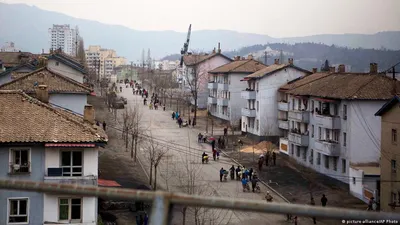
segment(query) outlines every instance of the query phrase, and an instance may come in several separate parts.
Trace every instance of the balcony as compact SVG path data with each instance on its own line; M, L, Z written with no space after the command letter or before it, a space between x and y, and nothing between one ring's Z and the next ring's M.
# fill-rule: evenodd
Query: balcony
M341 121L340 117L334 117L327 115L320 115L316 113L314 113L314 117L316 125L324 128L331 129L340 129L341 127Z
M256 91L244 90L241 93L241 98L248 100L255 100L256 98Z
M288 111L289 109L288 103L286 102L278 102L278 110L283 111Z
M308 123L309 123L309 111L289 111L288 115L289 119L294 120L299 122Z
M289 141L296 145L303 146L303 147L307 147L309 144L309 136L307 135L295 133L290 132L292 133L289 133Z
M217 98L213 97L208 97L208 103L211 104L217 104Z
M208 85L208 89L217 89L218 85L217 83L213 82L209 82Z
M340 146L338 143L331 141L327 141L319 140L315 142L314 145L315 150L320 152L326 155L331 156L340 156Z
M287 121L282 120L278 120L278 126L281 130L282 129L288 130L289 128L289 121L285 120Z
M220 90L227 91L229 86L227 83L218 83L218 90Z
M28 174L30 173L30 162L27 162L23 164L18 164L10 163L10 170L9 174L11 175Z
M90 185L98 186L97 185L97 181L98 177L93 175L94 176L76 176L80 174L73 174L74 176L63 176L63 169L61 168L47 168L47 173L44 177L44 182L47 183L68 184Z
M228 102L230 101L226 98L218 98L217 100L217 104L221 106L228 106Z
M254 109L242 108L242 116L251 117L256 117L256 110Z
M288 150L289 142L288 144L288 139L284 137L281 137L279 141L279 148L280 152L282 152L286 154L289 154Z

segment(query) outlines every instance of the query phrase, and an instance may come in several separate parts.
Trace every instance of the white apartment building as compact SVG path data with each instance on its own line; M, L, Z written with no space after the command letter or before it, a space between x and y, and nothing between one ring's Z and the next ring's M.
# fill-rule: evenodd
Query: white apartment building
M16 52L20 51L20 50L16 48L14 42L7 42L0 48L0 52Z
M400 87L399 82L377 73L377 64L371 64L371 72L367 74L346 73L343 65L339 65L338 72L317 73L294 82L294 86L285 93L289 94L287 106L288 110L288 150L282 149L282 142L280 147L282 152L286 153L300 163L330 177L349 184L350 191L353 195L366 202L368 201L366 196L374 196L376 200L379 196L378 189L379 169L371 170L371 166L378 169L380 153L380 138L381 128L380 119L374 116L375 112L380 109L385 102L393 97L393 85Z
M101 48L102 47L97 45L95 46L89 46L87 50L85 50L86 56L86 61L88 65L89 71L91 71L99 75L100 78L106 77L110 77L115 67L117 67L121 65L126 65L127 61L126 58L117 56L117 54L115 50L111 49L107 49Z
M208 72L220 66L231 62L233 60L228 57L222 54L219 48L217 53L214 48L212 54L193 54L189 53L183 57L183 64L181 68L180 65L177 69L178 77L178 81L181 85L181 87L185 92L189 93L196 90L197 92L197 107L201 109L207 109L207 101L209 92L208 87ZM196 103L192 97L191 104L193 105Z
M53 28L49 28L49 43L50 49L56 50L61 48L62 52L64 52L69 55L76 57L77 56L77 52L79 39L79 31L77 26L75 29L70 28L70 25L59 25L53 24Z
M208 111L215 117L228 121L231 125L240 127L241 114L241 110L246 104L246 100L241 97L241 91L246 89L247 85L245 82L241 82L244 76L251 74L266 67L265 65L253 59L251 55L246 59L239 57L235 57L235 61L229 63L216 68L213 70L209 71L209 80L208 87L209 91L208 102Z
M293 59L289 59L289 64L279 64L279 59L275 59L275 63L267 67L245 77L242 81L247 81L247 89L241 92L241 98L246 99L246 105L241 109L242 119L242 123L241 127L242 133L248 134L253 138L257 140L267 140L278 143L281 132L278 126L278 101L277 103L278 96L277 92L280 86L290 81L311 73L308 71L300 68L293 65Z

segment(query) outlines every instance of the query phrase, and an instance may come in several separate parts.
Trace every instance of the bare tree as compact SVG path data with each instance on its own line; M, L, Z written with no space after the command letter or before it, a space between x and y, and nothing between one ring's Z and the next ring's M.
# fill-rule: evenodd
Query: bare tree
M162 159L168 151L170 149L168 148L156 141L154 139L151 134L150 134L148 138L144 147L147 153L147 159L149 160L150 164L150 171L149 184L152 185L153 183L153 166L154 168L154 181L153 190L157 190L157 169Z

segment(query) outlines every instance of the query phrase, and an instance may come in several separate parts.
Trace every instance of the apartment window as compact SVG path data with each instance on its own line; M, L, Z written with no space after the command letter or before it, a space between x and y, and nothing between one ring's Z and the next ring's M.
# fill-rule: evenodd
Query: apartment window
M75 222L79 223L81 219L82 199L78 198L60 198L59 201L59 221Z
M352 179L353 183L354 186L356 183L356 178L354 176Z
M259 89L259 82L256 82L256 90L258 93Z
M59 66L59 62L55 62L56 66Z
M339 142L339 131L338 130L334 130L332 131L333 135L333 139L335 142Z
M291 155L294 155L294 144L292 144L291 147L290 151L291 149Z
M296 146L296 156L299 157L300 157L300 147L298 146Z
M397 168L396 161L397 160L391 160L391 171L392 173L396 173L397 169L396 166Z
M347 105L343 105L343 119L346 120L347 118Z
M319 140L322 140L322 131L321 127L318 127Z
M303 149L303 151L302 158L304 162L306 162L307 156L307 149Z
M82 151L62 151L61 156L61 160L62 166L61 164L62 170L62 175L65 176L82 176L83 162L83 156Z
M258 132L259 128L259 121L260 120L256 119L256 129Z
M317 155L317 165L320 165L321 163L321 153L318 152Z
M333 170L336 171L337 171L337 157L333 157Z
M333 104L333 111L334 109L333 115L336 116L338 115L338 105L337 104Z
M330 133L329 129L325 129L325 138L326 136L325 140L330 140Z
M311 130L312 134L312 138L314 138L314 125L312 125L312 132Z
M296 100L292 99L292 110L296 109L295 108L295 101Z
M346 160L344 159L342 159L342 173L346 173Z
M292 127L290 128L294 129L295 128L294 125L294 121L292 121Z
M10 166L11 164L10 172L13 173L26 173L30 172L30 160L29 162L30 156L30 149L10 149L11 159Z
M346 146L347 139L347 135L344 131L343 136L343 146Z
M327 169L329 169L329 156L325 155L324 158L324 162L326 170Z
M29 213L29 202L28 198L13 198L8 200L8 205L9 210L8 213L8 223L11 224L28 223Z
M259 111L259 101L256 102L257 112Z
M397 130L396 129L392 129L391 135L392 133L392 137L391 140L392 138L392 143L395 144L397 143Z
M313 157L314 153L313 155L313 149L311 149L310 153L310 157L309 161L312 166L313 164L313 160L314 162Z

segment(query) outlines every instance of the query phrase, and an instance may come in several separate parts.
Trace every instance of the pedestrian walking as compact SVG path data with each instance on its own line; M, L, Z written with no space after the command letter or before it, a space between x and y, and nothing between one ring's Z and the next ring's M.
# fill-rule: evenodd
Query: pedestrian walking
M224 129L224 136L227 136L227 130L228 130L226 126Z
M239 180L240 180L239 172L241 171L240 167L239 165L236 169L236 179Z
M222 182L222 179L224 174L224 170L225 169L221 168L220 173L220 182Z
M191 123L191 118L189 117L188 124L190 127Z
M269 152L267 152L265 157L266 165L267 167L269 164Z
M211 144L212 146L212 150L216 149L215 148L215 140L212 140Z
M140 215L139 222L140 220L140 225L143 225L144 221L143 215Z
M276 166L276 155L275 150L272 154L273 161L273 165Z
M313 197L311 197L310 205L313 206L315 206L315 201ZM316 217L312 217L313 221L313 224L316 224Z
M249 178L251 181L253 174L253 170L254 172L253 168L250 168L249 173Z
M231 180L234 180L235 174L235 168L233 164L231 168L230 167L230 172Z
M107 122L103 121L102 126L103 126L103 130L106 131L106 123Z
M172 112L172 119L175 120L175 112Z
M325 195L324 193L323 196L321 198L321 204L324 208L326 205L328 200Z
M144 220L144 225L148 225L148 221L149 217L148 217L147 213L145 213Z
M192 123L193 128L196 124L196 118L194 116Z
M163 111L165 111L166 107L164 103L163 107Z

